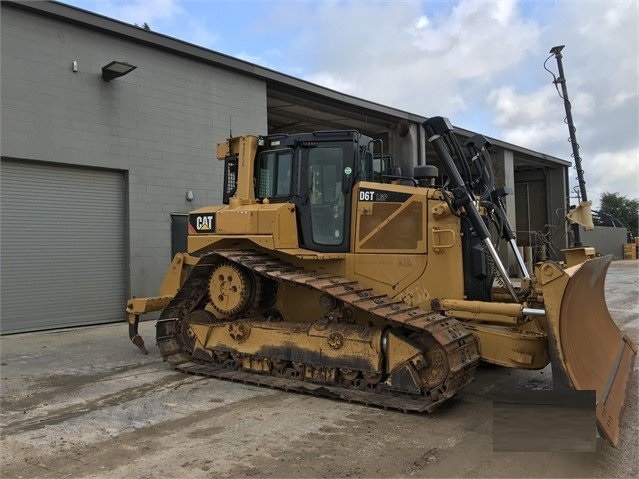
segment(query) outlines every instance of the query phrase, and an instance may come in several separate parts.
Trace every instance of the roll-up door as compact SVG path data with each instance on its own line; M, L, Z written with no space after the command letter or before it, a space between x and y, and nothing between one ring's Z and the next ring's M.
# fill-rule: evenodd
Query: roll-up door
M36 162L2 159L0 187L0 330L3 334L118 321L124 318L123 310L127 292L125 216L126 201L124 172L75 167Z

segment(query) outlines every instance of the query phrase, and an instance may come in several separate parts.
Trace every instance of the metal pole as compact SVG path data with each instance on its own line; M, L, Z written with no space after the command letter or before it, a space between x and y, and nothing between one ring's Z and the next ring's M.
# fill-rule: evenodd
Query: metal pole
M579 155L579 146L576 139L576 131L571 112L571 105L569 99L563 67L561 50L562 51L565 45L560 45L552 48L549 52L555 56L558 65L559 77L554 80L554 85L561 84L562 96L564 103L570 138L577 174L581 200L583 202L588 201L583 170L580 156ZM579 225L573 223L572 227L574 235L574 246L578 247L582 245L580 238L580 234Z
M559 76L553 83L562 85L561 86L566 115L566 120L568 125L571 144L577 172L580 192L581 196L581 201L588 201L586 189L585 185L584 172L582 168L581 159L579 155L579 146L576 139L575 129L571 112L571 105L569 99L563 67L561 50L565 47L563 46L553 47L550 52L554 54L558 65Z

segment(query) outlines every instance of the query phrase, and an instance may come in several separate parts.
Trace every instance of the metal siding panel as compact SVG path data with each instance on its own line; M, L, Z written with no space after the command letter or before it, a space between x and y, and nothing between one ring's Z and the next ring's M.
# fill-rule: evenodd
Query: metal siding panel
M123 307L126 296L125 182L123 173L119 172L4 159L1 163L0 201L0 318L0 330L2 334L117 321L123 318Z

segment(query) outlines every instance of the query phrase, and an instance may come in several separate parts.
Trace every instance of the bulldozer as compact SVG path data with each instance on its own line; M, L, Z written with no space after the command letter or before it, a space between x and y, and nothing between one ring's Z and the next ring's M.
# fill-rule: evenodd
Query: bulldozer
M480 361L511 368L540 369L552 363L554 387L597 391L596 421L601 434L616 444L619 440L620 423L637 346L616 327L606 307L603 282L612 257L597 257L572 266L551 261L540 262L528 273L505 214L503 198L509 191L495 187L486 138L476 135L461 146L448 119L434 116L422 124L446 174L433 165L416 165L413 176L403 176L383 154L380 142L353 130L232 137L217 145L217 159L224 162L223 204L200 208L188 214L188 251L175 254L156 297L132 297L127 303L130 340L147 353L138 331L139 315L161 310L156 326L156 341L163 358L179 371L405 411L431 412L471 382ZM491 225L498 225L499 238L511 246L522 276L517 285L511 280L495 247Z

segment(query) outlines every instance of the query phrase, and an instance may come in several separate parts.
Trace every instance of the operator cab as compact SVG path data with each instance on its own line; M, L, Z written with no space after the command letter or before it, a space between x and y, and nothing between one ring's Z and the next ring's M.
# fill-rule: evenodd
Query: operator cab
M360 181L381 181L385 163L380 155L374 156L375 141L352 130L346 131L321 131L310 133L287 135L273 135L260 138L254 169L255 196L261 202L289 202L296 205L300 247L321 252L347 252L349 248L349 230L351 222L351 197L353 185Z

